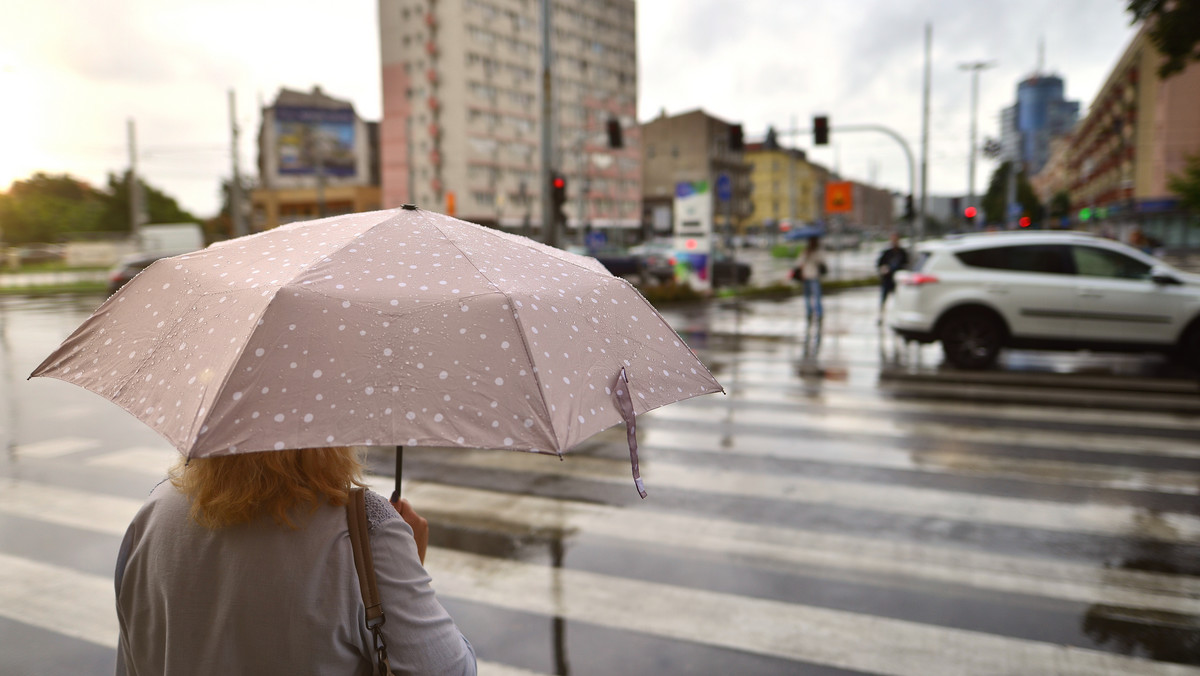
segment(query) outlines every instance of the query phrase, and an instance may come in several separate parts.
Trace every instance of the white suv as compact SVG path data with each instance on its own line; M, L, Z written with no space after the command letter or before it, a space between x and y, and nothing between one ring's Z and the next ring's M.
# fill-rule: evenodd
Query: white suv
M1170 352L1193 366L1200 366L1200 276L1184 273L1131 247L1085 233L1064 231L1010 231L965 235L921 244L912 269L897 274L896 304L889 326L904 338L924 342L941 341L948 362L962 368L984 368L993 364L1003 346L1043 349L1150 350Z

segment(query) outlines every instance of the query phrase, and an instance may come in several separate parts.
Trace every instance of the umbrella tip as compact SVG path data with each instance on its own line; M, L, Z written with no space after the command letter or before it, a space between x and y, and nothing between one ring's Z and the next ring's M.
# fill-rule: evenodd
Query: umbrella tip
M403 204L400 209L409 210L416 210L419 208L414 204Z

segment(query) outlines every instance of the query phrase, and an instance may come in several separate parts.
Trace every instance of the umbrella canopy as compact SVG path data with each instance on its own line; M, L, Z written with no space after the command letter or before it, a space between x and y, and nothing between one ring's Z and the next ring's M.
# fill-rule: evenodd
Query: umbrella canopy
M592 435L623 420L616 382L626 383L633 414L723 388L638 291L594 261L520 237L409 207L300 222L154 263L105 302L30 375L60 378L108 398L160 433L187 457L336 445L413 445L519 449L560 454Z

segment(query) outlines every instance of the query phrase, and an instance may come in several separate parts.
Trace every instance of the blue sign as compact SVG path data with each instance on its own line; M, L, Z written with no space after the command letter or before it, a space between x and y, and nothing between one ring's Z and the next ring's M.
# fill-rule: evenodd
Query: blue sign
M603 246L607 241L606 231L601 230L594 230L586 234L586 246L590 249L597 249Z
M732 182L729 175L723 173L718 176L716 183L716 190L719 201L726 202L731 201L732 195Z

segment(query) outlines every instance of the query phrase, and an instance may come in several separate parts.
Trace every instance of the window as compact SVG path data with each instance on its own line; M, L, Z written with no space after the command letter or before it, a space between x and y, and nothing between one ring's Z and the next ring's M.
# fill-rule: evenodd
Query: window
M1129 279L1149 279L1151 274L1151 266L1128 256L1108 249L1088 246L1073 246L1072 253L1077 274L1089 276Z
M1067 247L1063 245L1024 245L1020 246L995 247L959 252L955 254L960 261L969 266L992 269L1055 274L1071 274L1072 268Z

